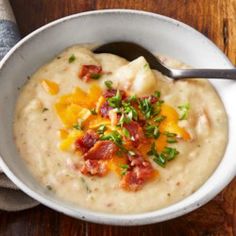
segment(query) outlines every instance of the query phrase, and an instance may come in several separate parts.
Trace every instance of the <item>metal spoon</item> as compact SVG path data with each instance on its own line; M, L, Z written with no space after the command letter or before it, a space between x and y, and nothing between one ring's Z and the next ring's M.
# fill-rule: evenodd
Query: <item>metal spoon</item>
M94 53L111 53L122 57L130 61L142 56L146 59L152 69L156 69L165 75L173 79L190 78L213 78L232 79L236 79L236 69L174 69L166 67L162 62L149 51L141 46L135 43L129 42L112 42L100 46L94 49Z

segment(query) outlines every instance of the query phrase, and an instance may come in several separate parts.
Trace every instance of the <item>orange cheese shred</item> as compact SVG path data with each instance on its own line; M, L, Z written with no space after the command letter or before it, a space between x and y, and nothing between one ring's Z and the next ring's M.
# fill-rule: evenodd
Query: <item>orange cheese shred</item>
M42 86L47 93L51 95L56 95L59 91L59 85L55 82L48 80L42 80L41 83Z

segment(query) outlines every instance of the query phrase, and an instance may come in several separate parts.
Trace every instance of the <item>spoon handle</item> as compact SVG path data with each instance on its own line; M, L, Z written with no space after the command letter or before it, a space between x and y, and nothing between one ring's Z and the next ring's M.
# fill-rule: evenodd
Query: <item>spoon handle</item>
M236 69L171 69L171 77L175 79L188 78L209 78L216 79L214 78L229 79L236 80Z

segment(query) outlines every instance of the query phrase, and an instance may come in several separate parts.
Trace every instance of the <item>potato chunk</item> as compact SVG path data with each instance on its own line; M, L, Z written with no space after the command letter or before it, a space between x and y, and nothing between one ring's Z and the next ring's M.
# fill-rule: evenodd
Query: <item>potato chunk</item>
M157 88L157 81L153 72L150 68L147 62L143 56L140 57L125 65L116 70L113 77L114 83L118 88L126 90L136 94L139 96L142 96L150 94L154 92Z

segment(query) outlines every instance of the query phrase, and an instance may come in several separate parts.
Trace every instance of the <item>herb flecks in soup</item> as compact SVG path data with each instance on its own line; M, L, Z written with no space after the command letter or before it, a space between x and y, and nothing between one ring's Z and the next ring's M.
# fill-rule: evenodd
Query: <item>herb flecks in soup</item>
M14 127L17 146L22 157L33 174L43 185L57 196L74 203L78 206L88 208L99 211L117 213L133 213L156 210L167 206L181 200L195 191L205 182L217 166L224 152L227 140L227 118L221 101L209 82L200 80L178 81L173 82L157 71L151 70L144 57L140 57L131 62L112 54L93 54L89 49L77 46L66 50L55 59L38 70L22 90L18 100ZM162 57L161 59L169 66L180 68L186 67L179 62Z

